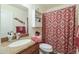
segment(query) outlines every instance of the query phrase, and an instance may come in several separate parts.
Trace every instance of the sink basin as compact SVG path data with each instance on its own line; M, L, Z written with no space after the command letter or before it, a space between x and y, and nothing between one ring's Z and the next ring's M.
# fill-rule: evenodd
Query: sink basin
M29 39L22 39L24 40L19 40L8 45L8 47L18 47L29 43L33 40Z

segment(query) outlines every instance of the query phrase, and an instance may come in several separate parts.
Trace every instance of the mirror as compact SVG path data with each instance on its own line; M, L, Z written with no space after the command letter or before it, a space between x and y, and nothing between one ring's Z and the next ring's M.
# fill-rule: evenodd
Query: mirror
M0 23L1 25L0 24L1 29L0 30L1 36L5 36L10 32L17 33L17 30L21 30L19 32L23 34L29 35L28 34L28 8L25 7L19 4L2 4L1 7L1 13L0 11L1 15ZM18 27L22 29L20 29L16 28Z

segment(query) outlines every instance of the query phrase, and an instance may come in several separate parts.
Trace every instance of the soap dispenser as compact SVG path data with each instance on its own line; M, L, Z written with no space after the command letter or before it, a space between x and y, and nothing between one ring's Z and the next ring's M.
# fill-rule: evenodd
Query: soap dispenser
M8 38L9 40L7 41L11 41L13 37L13 33L9 32L8 33Z

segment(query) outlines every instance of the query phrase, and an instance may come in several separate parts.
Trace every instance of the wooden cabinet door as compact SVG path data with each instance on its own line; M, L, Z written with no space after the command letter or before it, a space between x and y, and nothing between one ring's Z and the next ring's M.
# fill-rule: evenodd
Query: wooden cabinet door
M28 48L27 48L17 54L38 54L39 52L39 44L37 43L33 45Z

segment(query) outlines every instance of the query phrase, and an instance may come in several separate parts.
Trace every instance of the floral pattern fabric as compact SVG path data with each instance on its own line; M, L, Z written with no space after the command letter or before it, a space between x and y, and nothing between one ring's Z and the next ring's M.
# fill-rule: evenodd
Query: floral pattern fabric
M75 40L74 42L75 34L75 9L76 7L75 6L71 6L71 7L64 8L59 10L54 11L50 11L46 13L43 13L42 20L43 18L43 38L44 42L45 42L52 45L54 50L55 51L61 53L75 53L76 52L75 45Z

